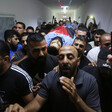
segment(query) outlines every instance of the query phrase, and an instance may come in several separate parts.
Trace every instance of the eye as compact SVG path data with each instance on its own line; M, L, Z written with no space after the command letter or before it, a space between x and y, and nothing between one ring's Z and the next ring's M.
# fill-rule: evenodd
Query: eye
M74 57L72 54L68 54L67 57L67 58L71 60L75 58Z
M75 42L74 46L78 46L77 42L76 44Z
M38 49L33 49L32 52L35 53L39 53L41 51Z
M80 48L84 48L84 46L82 45L80 45Z
M62 60L64 57L64 55L59 55L58 58L60 60Z
M15 40L20 40L17 38L15 38Z

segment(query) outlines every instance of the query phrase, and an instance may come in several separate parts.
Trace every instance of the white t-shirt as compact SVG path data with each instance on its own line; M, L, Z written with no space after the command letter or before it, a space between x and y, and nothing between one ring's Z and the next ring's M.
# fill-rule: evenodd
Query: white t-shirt
M88 52L87 57L88 58L90 62L92 62L96 61L97 62L99 51L100 53L100 47L99 46L94 48L93 48Z

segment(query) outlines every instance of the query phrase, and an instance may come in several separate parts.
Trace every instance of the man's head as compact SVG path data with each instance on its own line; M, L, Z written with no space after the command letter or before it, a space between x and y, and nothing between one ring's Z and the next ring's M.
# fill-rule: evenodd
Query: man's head
M4 33L4 38L6 42L9 46L11 49L11 50L16 51L17 47L18 47L19 39L20 36L18 32L13 30L6 30Z
M9 46L2 40L0 40L0 74L2 74L6 68L6 66L4 66L8 63L7 62L9 63L9 59L10 51Z
M99 46L100 44L101 36L106 32L102 29L99 29L95 31L93 36L94 40L95 46Z
M45 59L47 53L46 44L45 40L43 35L39 33L32 33L31 35L30 33L27 39L27 43L28 47L29 56L32 60L33 61L36 63L37 62L38 62L42 63Z
M106 33L102 35L101 38L101 48L108 46L112 45L111 44L111 35L108 33Z
M79 27L78 30L77 34L78 32L78 37L80 35L85 37L86 38L87 38L87 34L88 32L87 28L83 26L84 27Z
M25 28L26 28L25 24L22 22L17 22L16 25L16 31L21 35L24 31L25 33Z
M75 47L68 45L64 45L66 46L61 47L59 51L59 58L58 56L59 60L58 63L59 61L59 66L60 72L62 76L67 76L65 77L72 78L70 77L77 75L75 74L77 70L77 67L79 63L78 53Z
M63 21L61 19L59 22L59 26L62 26L63 25Z
M77 37L76 37L73 43L73 46L77 49L78 53L78 57L82 56L82 55L84 52L86 45L86 40L83 36L79 36Z
M58 37L53 38L49 45L47 50L49 54L57 56L55 55L59 55L58 54L59 49L63 46L62 38L57 36Z
M21 43L24 49L26 50L27 48L27 40L29 33L25 32L21 35Z
M34 33L34 28L32 26L28 26L26 29L26 32L30 33Z
M55 48L59 50L63 45L62 38L57 36L58 37L53 38L52 41L51 41L49 46L51 46L55 47L57 47Z

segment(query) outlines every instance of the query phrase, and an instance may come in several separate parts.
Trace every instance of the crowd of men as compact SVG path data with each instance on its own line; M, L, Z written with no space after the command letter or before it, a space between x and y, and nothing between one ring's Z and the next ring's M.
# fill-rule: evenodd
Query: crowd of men
M36 111L43 112L112 112L112 91L111 93L112 87L111 88L112 80L112 61L111 34L106 32L102 29L98 29L94 17L94 23L90 23L87 29L86 24L78 24L75 20L72 24L70 20L66 22L60 21L54 24L44 22L41 26L36 28L36 30L31 26L26 27L26 25L22 22L17 22L12 29L7 29L4 33L4 41L0 39L0 112L38 112ZM64 40L59 36L53 38L49 45L47 45L45 36L46 37L50 31L60 26L67 27L74 30L74 40L72 44L63 45Z

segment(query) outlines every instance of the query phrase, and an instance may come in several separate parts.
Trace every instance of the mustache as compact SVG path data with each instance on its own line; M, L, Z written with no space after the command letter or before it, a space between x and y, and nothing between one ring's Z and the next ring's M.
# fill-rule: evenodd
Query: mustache
M61 67L61 69L64 69L69 70L71 68L70 65L66 64L63 64Z

